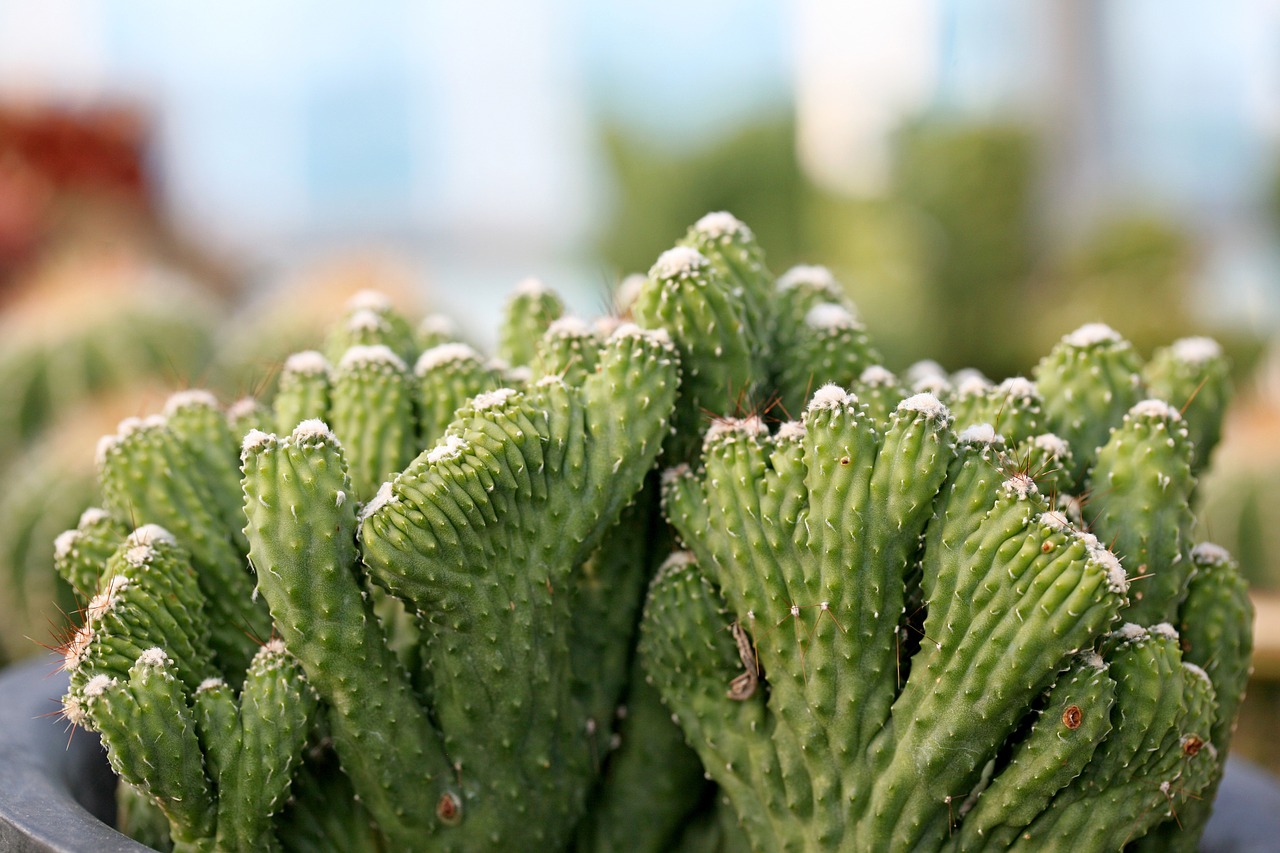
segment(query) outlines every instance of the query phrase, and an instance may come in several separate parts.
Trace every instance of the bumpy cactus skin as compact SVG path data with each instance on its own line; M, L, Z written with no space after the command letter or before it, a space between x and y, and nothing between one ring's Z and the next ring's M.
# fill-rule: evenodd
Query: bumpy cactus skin
M361 294L323 347L288 359L274 401L221 407L201 391L174 396L162 415L127 421L99 447L103 503L57 540L57 568L87 602L86 623L66 641L66 717L102 733L132 822L144 833L160 814L174 849L300 851L674 850L725 853L822 850L1193 849L1208 816L1249 669L1251 606L1233 560L1218 547L1192 542L1194 479L1213 448L1227 394L1224 363L1208 341L1179 342L1146 365L1116 332L1096 324L1069 334L1028 379L997 381L923 362L901 377L888 371L829 271L800 266L774 282L752 232L730 214L707 215L643 277L630 280L623 316L591 323L566 315L560 298L532 280L517 287L501 330L503 363L487 359L434 320L416 330L376 294Z

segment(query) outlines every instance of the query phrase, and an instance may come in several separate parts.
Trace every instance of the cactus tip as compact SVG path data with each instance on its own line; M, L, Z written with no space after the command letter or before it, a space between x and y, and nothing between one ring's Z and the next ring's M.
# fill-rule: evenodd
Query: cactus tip
M85 698L91 699L99 696L116 683L116 679L103 673L92 676L85 685L82 692Z
M1130 643L1142 641L1148 637L1148 630L1135 623L1126 623L1112 633L1114 636L1123 642Z
M505 387L479 394L474 397L471 403L471 407L478 412L502 408L509 402L512 397L520 395L518 391L512 388Z
M1026 399L1035 397L1037 393L1036 385L1025 377L1017 376L1004 379L997 387L1004 396L1013 398Z
M414 372L420 377L443 365L455 362L470 361L479 363L483 360L479 353L473 348L465 343L452 342L438 345L422 352L415 363Z
M575 337L591 335L591 328L583 319L573 315L565 315L551 322L547 329L547 335Z
M163 543L169 545L176 545L177 541L173 534L159 524L149 523L138 527L126 537L126 542L131 545L152 545L158 543Z
M1003 489L1016 495L1017 499L1024 500L1039 493L1031 476L1019 472L1012 475L1006 479L1002 485Z
M742 222L730 213L726 211L719 211L706 214L695 223L694 230L712 239L719 239L742 234L748 238L751 234L750 229Z
M901 401L898 405L898 410L918 412L926 418L933 420L946 421L950 419L951 415L947 407L932 393L922 392L913 395Z
M429 464L437 464L443 462L457 460L468 449L469 445L463 438L454 434L447 434L439 443L427 452L426 459Z
M293 430L291 434L291 439L295 445L310 440L318 440L331 442L336 444L338 440L325 422L317 418L302 420ZM249 440L246 435L246 445Z
M709 262L702 254L695 249L685 246L677 246L664 252L658 259L652 267L649 274L653 279L665 279L684 278L708 266Z
M376 332L388 328L388 323L377 311L366 308L362 308L351 313L346 321L346 328L352 332Z
M1230 553L1223 547L1211 542L1203 542L1198 544L1192 549L1191 556L1194 562L1207 565L1225 565L1231 561Z
M165 417L169 417L184 408L191 406L218 409L217 399L211 392L201 389L188 389L174 393L167 398L162 410Z
M858 402L857 398L854 394L848 393L838 385L833 383L829 383L819 388L812 397L808 409L813 410L829 409L834 410L854 405Z
M1087 323L1062 338L1071 347L1084 348L1103 343L1118 342L1122 340L1121 335L1108 325L1104 323Z
M386 481L381 484L376 494L362 509L360 513L360 520L362 521L370 517L383 507L395 500L392 481ZM434 461L429 456L428 461Z
M137 664L146 667L162 668L172 663L172 661L161 647L152 647L141 652L137 659Z
M256 451L277 440L276 435L257 429L250 429L248 433L243 438L241 447L242 453L248 453Z
M859 377L859 382L865 385L874 386L884 386L893 384L896 380L895 375L882 365L873 365L864 369Z
M305 375L322 375L328 373L330 368L329 361L319 352L312 349L291 354L286 360L283 369L287 373Z
M402 372L407 369L402 359L385 344L375 344L373 345L355 345L347 349L340 360L338 366L338 370L347 370L368 365L385 366L389 365Z
M357 312L362 310L381 311L391 310L391 302L388 296L380 291L369 289L362 289L353 294L346 303L346 309L351 312Z
M1193 365L1198 365L1213 360L1222 356L1223 352L1218 342L1211 338L1200 336L1179 339L1170 346L1171 354L1179 361Z
M515 286L513 290L513 297L539 297L550 292L550 289L538 278L530 276L520 280Z
M457 326L451 318L443 314L429 314L422 319L418 326L419 331L425 334L449 337L457 334Z
M776 437L780 441L800 440L804 437L806 430L805 424L801 421L793 420L789 420L780 425Z
M198 685L195 692L200 693L228 686L226 682L222 677L215 676L206 678Z
M840 291L839 285L831 272L827 267L818 265L796 265L785 272L777 281L777 288L783 291L806 285L815 286L821 289L836 292Z
M666 347L672 346L672 340L669 333L665 328L645 329L634 323L622 323L612 332L610 339L619 339L631 337L641 338L654 341Z
M1179 635L1176 629L1168 622L1161 622L1149 628L1148 631L1152 635L1175 641L1179 640Z
M723 436L733 439L739 436L754 437L760 437L768 434L768 429L763 420L757 415L752 415L744 418L720 417L713 419L705 434L705 441L709 443Z
M1151 398L1139 402L1132 406L1127 414L1131 417L1137 417L1174 421L1182 420L1178 411L1163 400Z
M845 307L835 303L826 302L815 305L806 314L804 318L805 325L815 330L834 330L854 328L858 325L855 316Z
M1033 437L1032 442L1033 446L1048 453L1055 459L1060 459L1068 453L1068 446L1067 442L1055 434L1051 433L1045 433Z
M995 431L993 426L987 422L969 426L960 432L957 438L961 444L973 444L994 445L1002 439Z
M54 541L54 551L55 559L61 560L66 558L71 553L80 537L80 531L77 529L69 529L59 534Z

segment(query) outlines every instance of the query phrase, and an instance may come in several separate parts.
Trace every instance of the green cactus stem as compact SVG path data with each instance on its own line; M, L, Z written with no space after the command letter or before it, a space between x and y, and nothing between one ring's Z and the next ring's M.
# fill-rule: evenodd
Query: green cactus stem
M531 364L536 353L538 343L554 321L564 314L564 304L557 294L536 278L527 278L518 283L506 305L499 335L498 356L511 365L520 366Z
M1192 466L1197 475L1207 466L1210 455L1221 437L1221 424L1231 395L1229 363L1217 342L1204 336L1179 339L1169 346L1158 349L1143 370L1143 378L1150 394L1178 408L1185 421L1195 450Z
M286 433L303 420L326 417L330 406L330 391L332 383L332 368L328 360L318 351L308 350L293 354L284 362L272 407L275 429Z

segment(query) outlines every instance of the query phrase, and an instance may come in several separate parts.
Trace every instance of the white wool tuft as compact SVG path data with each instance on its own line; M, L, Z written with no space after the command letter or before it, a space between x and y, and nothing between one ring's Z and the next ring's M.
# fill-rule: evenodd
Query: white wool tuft
M366 308L358 310L348 316L346 320L346 328L352 332L374 332L390 327L387 322L378 312Z
M510 388L501 388L490 392L486 392L478 395L472 400L471 407L478 412L503 407L514 396L520 394L517 390Z
M115 679L105 674L99 674L90 678L83 689L83 693L86 698L95 698L101 695L109 688L117 683Z
M687 476L691 473L691 467L686 463L681 463L677 465L663 470L661 474L661 480L664 485L668 485L681 478Z
M730 213L725 211L710 212L700 218L694 225L695 230L713 239L717 239L742 233L749 236L751 231L743 223Z
M291 434L291 439L295 444L310 439L319 439L337 442L337 438L324 421L317 418L303 420L295 426Z
M429 314L422 319L418 325L418 329L421 333L430 335L451 336L457 334L457 325L449 316L442 314Z
M761 418L753 415L746 418L740 418L727 417L714 419L706 431L705 440L709 441L720 436L734 436L738 435L753 436L767 435L768 431L766 426Z
M307 350L292 354L286 359L283 369L286 373L305 375L321 375L329 372L330 364L323 354L314 350Z
M929 419L938 420L947 420L951 416L949 410L935 395L926 392L915 394L905 399L898 404L898 410L918 412Z
M625 311L630 308L638 297L647 280L645 275L638 273L632 273L624 278L619 285L614 300L618 308Z
M1165 401L1153 398L1140 401L1129 410L1128 415L1134 417L1143 417L1174 421L1181 421L1181 414Z
M1090 323L1082 326L1067 335L1062 340L1071 346L1082 348L1102 343L1122 341L1122 337L1111 327L1103 323Z
M1191 365L1198 365L1221 357L1223 353L1220 345L1212 338L1199 336L1179 339L1172 344L1170 348L1173 356L1178 360Z
M806 432L805 424L801 421L791 420L783 423L779 428L776 437L779 441L786 440L798 440L803 438Z
M1038 394L1035 384L1024 377L1019 376L1005 379L999 384L998 389L1004 396L1015 398L1033 398Z
M552 322L548 328L547 333L554 335L577 336L586 336L591 334L591 329L583 319L572 315L565 315Z
M896 382L896 376L890 371L882 365L873 365L866 368L860 375L859 380L862 384L874 386L890 385Z
M362 289L351 296L346 305L346 309L351 312L355 312L363 310L376 311L386 311L391 309L391 301L384 293L371 289Z
M1016 494L1019 499L1024 499L1039 492L1033 480L1028 475L1020 473L1015 473L1003 482L1002 488Z
M814 394L807 408L811 410L832 409L840 409L858 402L856 396L848 393L838 385L833 383L829 383L819 388Z
M338 366L338 370L346 370L367 365L390 365L402 371L407 369L402 359L387 346L382 344L373 345L356 345L348 348L340 360Z
M214 676L204 679L197 687L196 693L204 692L222 687L227 686L226 682L223 678Z
M469 448L468 443L458 435L448 434L445 438L428 452L426 457L428 464L436 464L441 462L455 460L464 454Z
M535 277L526 277L518 282L515 286L513 292L513 296L539 297L550 292L550 289L539 279Z
M777 281L777 289L782 290L788 290L800 286L808 285L838 293L840 287L832 273L827 267L818 265L796 265L785 272Z
M234 402L228 407L227 414L231 419L236 419L248 416L254 413L258 407L257 399L251 396L247 396L239 399Z
M137 663L144 666L156 667L160 668L164 667L172 662L162 648L158 647L153 647L143 651L138 657Z
M91 507L84 510L79 518L78 525L82 527L97 524L110 519L110 514L104 509L97 507Z
M177 541L172 533L160 525L153 523L149 523L140 526L130 533L125 542L132 545L152 545L158 543L163 543L167 545L176 545Z
M1069 449L1067 443L1060 437L1052 433L1045 433L1035 436L1032 440L1032 444L1037 448L1047 451L1053 458L1057 459L1061 458L1067 454Z
M959 372L950 380L959 396L976 396L984 393L993 387L989 379L978 370L969 369Z
M171 394L164 404L163 413L166 417L171 416L180 409L190 406L198 406L217 409L218 403L216 398L211 392L201 389L188 389Z
M650 270L650 276L656 279L667 279L687 276L708 266L709 262L703 255L693 248L682 246L677 246L664 252L658 259Z
M619 339L632 337L653 340L665 346L671 345L672 341L669 333L665 328L651 329L645 329L633 323L621 323L614 331L610 337L612 339Z
M1231 558L1229 552L1221 546L1211 542L1203 542L1196 545L1191 552L1192 558L1195 562L1212 565L1224 565L1230 562Z
M465 361L482 362L483 358L475 349L464 343L452 342L439 345L422 352L415 364L414 370L415 374L422 376L443 365L454 362Z
M1052 529L1063 531L1070 531L1072 527L1071 523L1067 516L1061 512L1056 510L1049 510L1042 513L1039 517L1040 523Z
M991 424L987 423L973 424L961 431L957 438L961 444L982 444L991 445L997 443L1000 439Z
M838 304L828 302L815 305L805 315L804 322L809 328L823 330L832 330L856 327L857 321L853 314L844 307Z
M1120 639L1127 642L1134 642L1142 640L1148 636L1148 630L1134 623L1126 623L1112 633Z
M1107 664L1105 660L1099 653L1091 649L1082 653L1079 657L1083 664L1092 668L1099 670L1107 668Z
M1179 635L1176 629L1168 622L1162 622L1153 626L1148 629L1150 634L1174 641L1179 640Z
M395 500L392 481L387 481L382 483L374 497L364 505L360 513L360 520L362 521L372 516L382 508ZM428 461L434 461L428 455Z
M1212 682L1207 673L1199 666L1191 662L1183 661L1182 665L1187 671L1195 677L1200 679L1207 684L1212 686Z
M1089 550L1089 557L1096 563L1103 568L1107 576L1107 585L1111 590L1120 594L1126 594L1130 585L1127 574L1119 558L1107 548L1101 546L1096 537L1091 534L1085 534L1081 536Z
M64 559L70 555L81 535L79 529L71 529L62 532L54 539L54 549L55 559L59 560Z
M277 440L275 435L255 428L250 430L244 437L242 441L242 453L252 452L260 448Z
M276 637L271 639L263 645L258 654L282 655L286 653L286 648L284 642L281 638Z

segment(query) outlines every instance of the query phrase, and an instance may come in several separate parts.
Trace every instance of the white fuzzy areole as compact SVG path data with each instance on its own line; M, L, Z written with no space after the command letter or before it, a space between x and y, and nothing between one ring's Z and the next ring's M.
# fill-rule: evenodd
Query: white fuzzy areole
M979 371L971 370L955 374L957 375L952 380L952 384L959 396L977 396L985 393L994 386L989 379Z
M660 476L661 482L665 485L669 485L677 480L689 475L692 472L690 466L686 463L680 463L677 465L663 470Z
M210 690L217 689L228 685L223 678L214 676L205 679L197 686L196 693L206 692Z
M750 232L746 225L730 213L726 211L718 211L705 214L695 223L694 230L713 239L717 239L741 233L749 237Z
M252 452L264 446L276 441L277 437L273 434L255 428L249 430L243 438L241 447L242 453Z
M1170 346L1171 354L1179 361L1192 365L1199 365L1221 357L1223 353L1221 347L1217 341L1211 338L1200 336L1179 339Z
M1148 630L1134 623L1126 623L1112 633L1124 642L1135 642L1145 639L1148 635Z
M124 558L131 565L137 567L141 567L156 556L155 548L149 543L133 544L124 551Z
M824 290L839 291L840 287L832 272L826 266L816 265L795 265L785 272L777 280L777 288L783 291L806 285L813 286Z
M126 539L126 543L132 545L152 545L158 543L163 543L169 545L177 545L177 540L172 533L160 525L153 523L149 523L140 526L130 533Z
M1119 558L1107 548L1101 546L1097 539L1090 534L1085 534L1081 537L1085 540L1089 555L1093 561L1103 568L1106 573L1108 588L1119 594L1127 593L1129 586L1129 580L1126 572ZM1092 536L1092 543L1088 540Z
M657 342L665 346L672 346L672 341L669 333L665 328L645 329L634 323L627 322L619 325L611 335L610 339L638 338Z
M549 293L550 289L538 278L534 277L527 277L518 281L513 290L513 296L526 297L539 297Z
M925 359L916 362L909 366L905 374L907 382L912 385L927 380L937 380L942 382L945 387L949 385L949 377L939 363L930 359Z
M94 525L110 519L110 513L101 507L89 507L82 512L79 518L78 526L83 527Z
M86 621L91 623L99 620L112 609L117 599L117 594L127 589L131 583L130 579L125 575L117 574L111 577L104 588L93 596L86 608Z
M948 420L951 416L949 410L934 394L925 392L912 395L901 401L897 406L897 410L918 412L929 419L938 420Z
M59 560L64 559L70 555L81 535L80 529L71 529L62 532L54 539L54 551L55 559Z
M435 464L445 461L449 461L459 458L468 448L468 443L459 436L452 434L447 434L444 439L427 453L426 459L429 464Z
M1230 562L1231 557L1226 548L1211 542L1203 542L1195 545L1191 552L1191 557L1195 562L1212 565L1224 565Z
M1004 481L1002 488L1015 494L1020 500L1027 498L1032 495L1038 494L1038 490L1034 482L1030 476L1020 473L1015 473Z
M1137 403L1129 410L1128 415L1132 417L1142 417L1173 421L1182 420L1179 412L1166 402L1155 398L1150 398Z
M282 655L286 653L286 648L284 642L281 638L276 637L269 640L262 647L257 654L260 655Z
M823 330L832 330L850 328L857 326L857 320L852 313L844 307L835 303L826 302L815 305L805 315L804 322L809 328Z
M346 310L350 312L357 312L362 310L375 311L386 311L392 309L391 301L387 295L379 291L371 289L363 289L353 294L346 303Z
M1161 622L1149 628L1149 633L1167 639L1175 641L1179 639L1179 635L1176 629L1168 622Z
M1185 669L1195 677L1199 678L1207 684L1212 686L1211 680L1206 672L1202 668L1195 664L1184 660L1182 664Z
M258 401L253 396L246 396L237 400L230 405L227 410L228 417L232 419L236 419L248 416L254 413L258 408Z
M162 648L158 647L153 647L143 651L137 659L137 664L153 667L162 668L172 662Z
M453 336L457 331L457 325L448 315L436 313L425 316L418 324L418 330L424 334L446 336Z
M583 319L573 315L566 315L557 319L550 324L547 331L548 334L570 336L587 336L591 335L591 329Z
M884 386L896 383L896 376L890 371L882 365L873 365L864 369L859 378L859 382L866 385L875 386Z
M808 406L809 410L834 409L841 409L858 402L856 396L847 392L837 384L829 383L819 388L813 395Z
M475 349L465 343L452 342L442 344L423 351L417 360L414 368L415 374L421 376L445 364L462 361L482 362L483 358Z
M674 575L686 570L696 564L696 558L690 551L676 551L669 556L660 566L654 577L653 583L660 583Z
M373 310L365 308L357 310L348 316L345 323L347 330L353 332L375 332L390 327L382 315Z
M1061 531L1071 531L1072 527L1071 522L1065 514L1057 510L1049 510L1042 513L1039 517L1039 522L1049 528Z
M346 370L367 365L390 365L401 371L407 369L402 359L387 346L382 343L372 345L356 345L348 348L340 360L338 366L338 370Z
M1000 440L992 425L984 422L967 427L960 432L956 439L963 444L980 444L991 445Z
M360 513L360 520L362 521L370 517L395 499L392 481L387 481L382 483L374 497L364 505ZM436 461L428 455L428 462Z
M1083 664L1097 670L1101 670L1106 669L1108 665L1105 660L1099 653L1091 649L1080 654L1079 658Z
M1032 443L1036 448L1044 450L1050 454L1053 458L1057 459L1066 455L1069 449L1066 441L1055 434L1051 433L1045 433L1036 436L1032 439Z
M199 406L214 409L218 409L218 401L212 393L203 389L189 389L176 392L168 397L163 407L163 414L167 417L188 406Z
M759 416L754 415L744 418L727 417L714 419L706 432L705 439L709 441L723 435L743 435L751 437L756 437L768 434L768 428Z
M516 389L504 387L492 391L479 394L472 400L471 407L478 412L499 408L505 405L511 398L519 393Z
M687 276L708 266L709 262L701 253L691 247L683 246L677 246L664 252L657 260L650 271L650 276L656 279L668 279Z
M95 698L101 695L108 689L116 683L117 680L105 674L98 674L89 679L83 690L83 694L87 699Z
M802 439L806 433L806 427L803 421L791 420L781 424L778 430L776 437L779 441L796 440Z
M1004 396L1023 399L1034 398L1038 394L1035 384L1024 377L1018 376L1006 378L998 385L998 389Z
M330 364L323 354L314 350L305 350L290 355L286 360L283 367L284 372L302 375L320 375L328 373L330 369Z
M297 424L291 434L291 439L295 444L305 440L318 439L336 442L337 438L326 423L322 420L317 418L303 420Z
M1103 343L1118 342L1123 339L1118 332L1105 323L1096 322L1085 324L1064 337L1063 341L1073 347L1084 348Z

